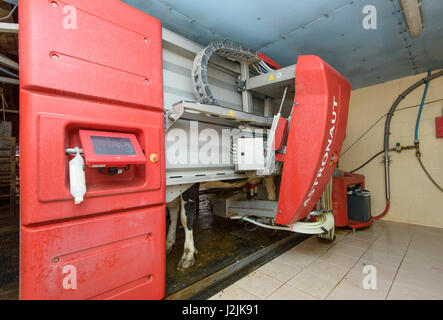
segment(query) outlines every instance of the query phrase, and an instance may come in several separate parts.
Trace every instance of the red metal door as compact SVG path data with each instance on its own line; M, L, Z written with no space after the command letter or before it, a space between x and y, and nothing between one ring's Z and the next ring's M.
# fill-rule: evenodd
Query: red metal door
M164 297L165 274L165 197L161 25L159 21L117 0L100 1L80 0L21 0L19 9L20 29L20 84L21 214L20 299L160 299ZM129 133L134 133L148 161L145 165L132 165L128 171L116 176L101 175L96 168L85 168L87 188L84 202L76 206L70 193L68 164L71 157L65 154L65 148L81 147L79 129Z

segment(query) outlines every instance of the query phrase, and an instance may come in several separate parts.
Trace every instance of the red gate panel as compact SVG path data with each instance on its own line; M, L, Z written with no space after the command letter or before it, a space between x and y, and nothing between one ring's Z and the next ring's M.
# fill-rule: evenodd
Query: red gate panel
M295 99L285 154L276 223L285 225L296 222L306 217L313 208L323 192L333 173L344 139L346 128L351 87L348 81L318 56L300 56L298 59L295 78Z
M20 136L21 212L20 295L21 299L128 299L159 299L164 296L165 274L165 188L161 29L159 21L117 0L101 1L73 0L60 1L36 0L21 0L19 9L20 29ZM79 129L129 133L135 135L148 160L151 154L158 154L160 161L130 166L128 171L116 176L101 175L96 168L85 167L87 190L84 202L76 206L70 193L69 162L72 157L65 154L65 148L81 147Z

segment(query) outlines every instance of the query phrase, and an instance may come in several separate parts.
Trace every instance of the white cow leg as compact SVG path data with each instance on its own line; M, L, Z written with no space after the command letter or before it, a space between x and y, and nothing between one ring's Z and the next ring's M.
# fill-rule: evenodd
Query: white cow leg
M194 244L193 233L193 225L196 218L197 213L198 189L198 185L195 185L181 195L181 207L180 212L181 220L183 227L185 231L185 236L184 251L178 266L178 270L182 271L193 266L195 263L195 259L194 255L197 254L197 251Z
M173 201L169 204L168 203L168 207L170 218L170 223L166 240L166 253L168 254L171 252L176 240L176 232L180 208L180 204L181 198L179 197Z

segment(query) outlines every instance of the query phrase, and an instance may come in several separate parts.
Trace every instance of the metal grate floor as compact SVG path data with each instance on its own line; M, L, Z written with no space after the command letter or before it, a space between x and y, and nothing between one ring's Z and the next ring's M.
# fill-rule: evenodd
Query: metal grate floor
M237 230L230 232L233 235L239 238L246 240L250 240L262 234L266 229L261 227L252 225L247 227L246 223L244 229Z
M19 280L19 231L14 231L12 232L8 232L0 233L0 300L5 299L17 299Z

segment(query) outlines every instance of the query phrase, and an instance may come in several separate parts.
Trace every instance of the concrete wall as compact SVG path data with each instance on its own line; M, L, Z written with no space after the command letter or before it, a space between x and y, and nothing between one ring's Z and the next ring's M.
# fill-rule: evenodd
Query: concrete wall
M349 114L347 133L339 163L341 169L348 171L355 169L383 148L383 139L385 119L385 115L399 94L427 74L422 74L415 76L407 77L376 85L352 91ZM394 221L439 227L443 228L443 194L431 182L427 177L416 159L414 150L407 150L400 153L391 152L391 209L384 219ZM426 102L422 114L419 130L420 148L422 152L422 160L425 166L436 181L443 187L443 138L437 139L435 128L435 117L443 115L443 76L432 81L429 86ZM391 123L391 130L390 147L394 147L396 142L406 145L413 145L415 124L424 89L423 85L408 95L399 105ZM372 216L377 215L383 211L385 206L384 168L382 155L357 172L366 176L366 188L372 192ZM346 152L350 145L354 142L381 117L383 117L364 137Z

